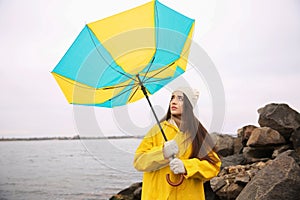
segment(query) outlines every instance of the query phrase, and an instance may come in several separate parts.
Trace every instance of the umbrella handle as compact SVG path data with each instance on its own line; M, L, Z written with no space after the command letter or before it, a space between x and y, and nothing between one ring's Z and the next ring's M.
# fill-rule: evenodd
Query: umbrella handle
M176 187L182 184L182 183L184 179L184 175L183 174L179 174L180 176L180 178L178 182L172 182L170 178L170 174L167 174L166 177L167 182L171 185L171 186Z

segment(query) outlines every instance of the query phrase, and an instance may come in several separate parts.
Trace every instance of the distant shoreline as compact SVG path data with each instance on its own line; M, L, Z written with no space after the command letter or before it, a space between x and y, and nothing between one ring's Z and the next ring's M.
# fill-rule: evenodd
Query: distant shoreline
M81 137L78 135L74 136L70 136L56 137L35 137L21 138L15 137L17 138L3 138L5 137L0 138L0 142L3 141L37 141L54 140L86 140L103 139L133 139L137 138L138 139L144 137L142 136L116 136L98 137Z

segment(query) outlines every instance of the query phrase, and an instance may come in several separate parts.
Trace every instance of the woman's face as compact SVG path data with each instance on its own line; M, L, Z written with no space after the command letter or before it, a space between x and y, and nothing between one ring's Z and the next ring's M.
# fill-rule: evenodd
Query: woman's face
M172 95L170 103L170 107L171 115L181 115L183 111L184 96L182 92L178 91L176 91L172 93Z

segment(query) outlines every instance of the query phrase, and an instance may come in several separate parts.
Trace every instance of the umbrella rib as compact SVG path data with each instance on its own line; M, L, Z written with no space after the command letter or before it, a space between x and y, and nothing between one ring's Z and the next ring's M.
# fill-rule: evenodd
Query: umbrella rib
M83 88L86 89L93 89L93 90L96 88L91 88L90 86L80 85L79 84L82 84L84 84L77 81L73 81L76 82L74 83L66 78L65 78L61 76L55 76L71 84L76 86L77 87ZM78 85L77 83L78 83L79 83Z
M98 88L92 88L89 86L87 86L76 84L80 82L75 81L75 83L74 83L70 81L66 78L64 78L60 76L55 76L71 84L77 85L75 86L78 87L86 89L90 89L94 90ZM118 86L113 86L101 88L100 89L106 90L110 89L114 89L130 86L134 86L138 84L133 84L135 83L131 84L130 84ZM81 82L80 84L82 84Z
M151 68L155 58L155 54L157 53L157 48L155 48L155 52L150 64L149 68L148 68L146 73L145 74L144 78L143 78L142 82L144 82L149 71L150 71L150 67ZM159 24L159 18L157 13L158 13L156 2L154 7L155 11L155 15L156 23ZM156 43L156 47L158 47L158 43L159 41L157 38ZM159 27L157 30L159 36L159 29L160 31Z
M143 79L142 82L144 82L149 71L150 71L150 67L151 68L155 58L155 54L157 53L157 48L155 48L155 52L150 64L149 68L148 68L146 73L145 74ZM157 13L158 13L156 2L154 7L155 11L155 19L157 20L156 23L159 24L159 18ZM157 39L156 42L156 47L160 46L158 45L159 39ZM157 32L158 32L157 34L159 35L159 30L160 30L158 27Z
M155 80L144 82L145 84L149 83L153 83L162 81L170 79L172 79L172 77L166 77L168 78L158 79L160 80Z
M110 100L110 101L124 94L129 91L133 88L137 86L139 84L135 84L134 87L128 89L122 92L115 96L108 100Z
M89 35L98 53L105 61L108 66L109 67L114 70L120 74L125 76L130 79L135 81L135 79L130 76L129 75L118 70L112 67L106 60L101 53L97 47L97 46L94 40L93 39L92 34L91 36L91 31L88 27L89 33Z
M133 86L137 85L134 83L132 84L123 85L115 86L110 86L102 88L103 89L105 90L114 89L125 87L129 86Z
M138 91L139 87L136 87L135 91L134 92L130 97L128 100L129 103L133 97L136 93Z
M142 83L145 79L151 68L155 58L155 57L154 55L147 70L142 81ZM156 54L156 49L155 52Z
M150 79L161 73L166 70L172 65L176 62L173 62L167 66L163 68L161 68L163 69L159 71L153 75L149 77L147 77L147 80L146 78L145 82Z

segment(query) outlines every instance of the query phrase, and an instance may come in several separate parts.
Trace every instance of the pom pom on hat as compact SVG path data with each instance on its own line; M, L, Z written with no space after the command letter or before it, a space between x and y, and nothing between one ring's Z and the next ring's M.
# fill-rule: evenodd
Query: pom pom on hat
M179 88L178 88L174 91L180 91L184 93L186 95L192 106L194 108L198 100L199 96L199 94L200 94L198 90L193 88L187 87L181 87Z

